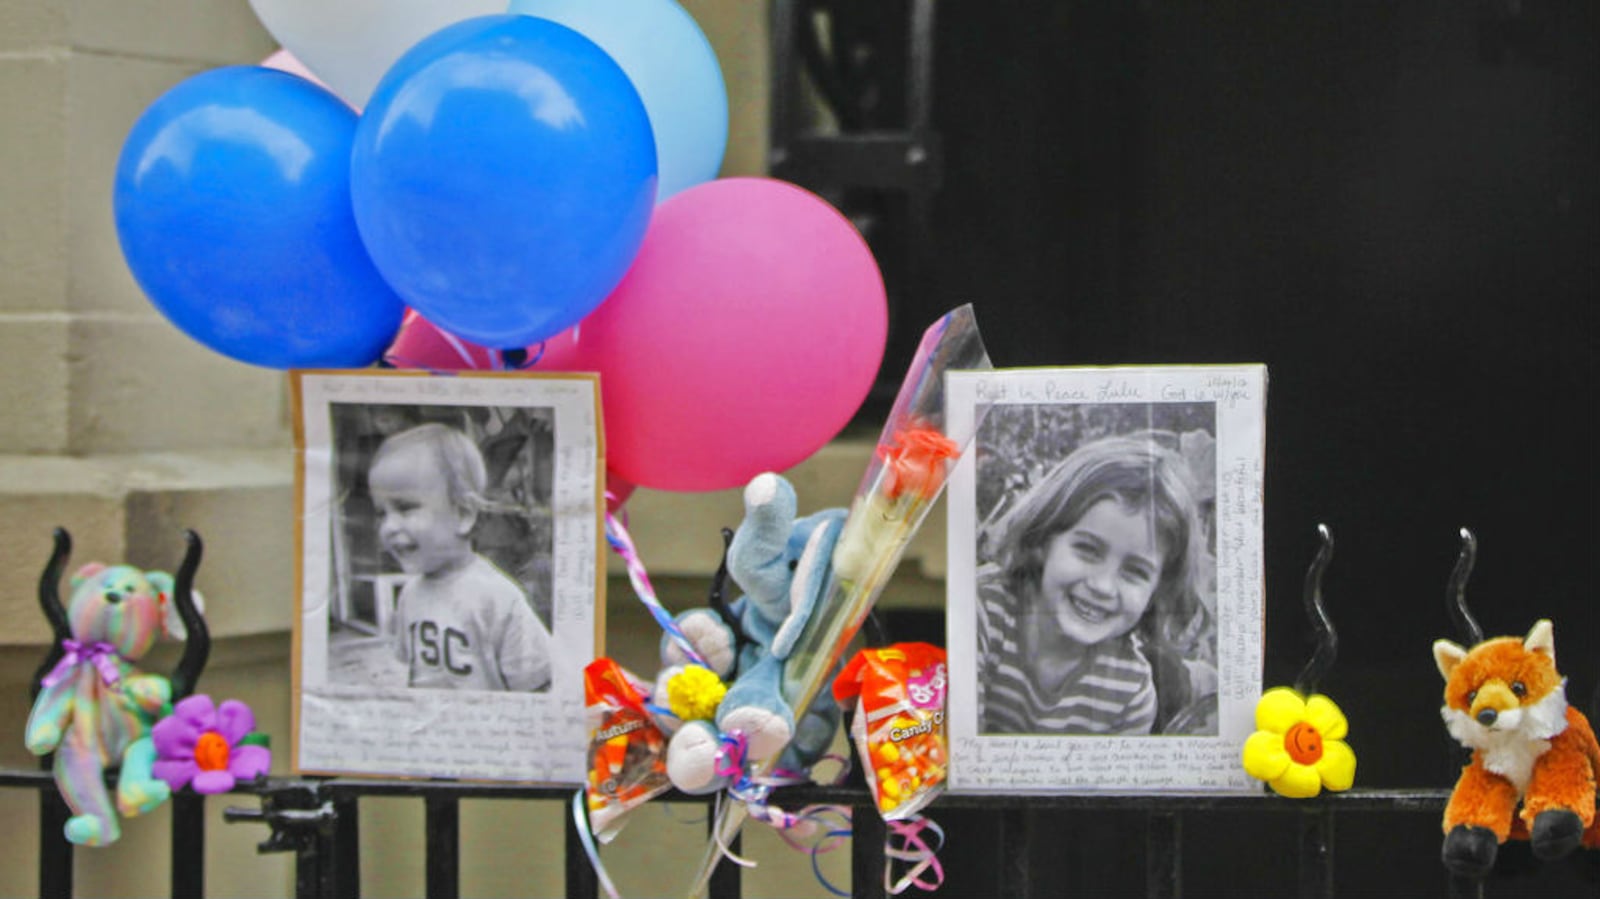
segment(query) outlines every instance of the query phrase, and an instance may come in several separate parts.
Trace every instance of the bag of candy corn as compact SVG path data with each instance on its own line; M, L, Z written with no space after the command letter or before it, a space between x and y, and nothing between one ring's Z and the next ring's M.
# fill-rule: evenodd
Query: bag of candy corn
M644 705L644 689L612 659L599 658L585 668L586 705L591 730L586 795L591 830L600 843L608 842L621 828L625 813L672 788L666 772L665 753L666 738Z
M883 818L888 821L910 819L943 791L947 772L948 749L945 725L946 657L944 649L925 643L902 643L883 648L859 651L834 680L832 693L840 705L857 704L850 731L863 767L865 778Z

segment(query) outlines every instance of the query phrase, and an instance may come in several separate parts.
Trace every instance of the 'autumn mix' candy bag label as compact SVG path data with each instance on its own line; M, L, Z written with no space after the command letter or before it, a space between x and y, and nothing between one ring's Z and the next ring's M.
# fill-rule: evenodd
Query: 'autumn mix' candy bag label
M664 757L665 738L646 708L640 691L626 672L611 659L601 658L585 668L586 701L591 730L586 796L591 828L598 840L606 843L621 827L623 814L671 788Z
M856 700L857 706L851 729L867 782L883 818L890 821L912 818L944 789L948 755L945 721L946 670L944 649L924 643L900 643L886 648L861 650L833 681L834 698L843 705Z

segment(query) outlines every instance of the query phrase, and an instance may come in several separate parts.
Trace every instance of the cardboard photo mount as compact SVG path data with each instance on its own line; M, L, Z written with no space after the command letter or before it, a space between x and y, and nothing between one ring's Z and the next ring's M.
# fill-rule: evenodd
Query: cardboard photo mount
M1260 788L1239 766L1239 749L1251 731L1261 680L1264 636L1263 491L1267 370L1261 364L1042 368L950 373L947 382L947 414L952 423L981 419L975 445L953 472L949 486L947 613L952 792L1249 791ZM1090 537L1080 546L1062 528L1064 518L1082 522L1103 495L1087 473L1108 459L1157 459L1176 487L1162 489L1166 507L1177 495L1193 528L1148 525L1145 540ZM1145 611L1119 618L1125 597L1114 582L1088 587L1092 577L1074 572L1098 565L1104 557L1116 562L1096 576L1152 587ZM1164 565L1173 558L1170 532L1191 533L1180 602ZM1120 501L1111 507L1135 521L1156 521L1154 511L1125 509ZM1082 552L1093 564L1074 567L1067 553Z
M604 652L605 532L605 455L598 375L578 373L463 372L440 375L408 371L291 371L295 451L296 565L291 764L295 773L474 780L562 785L583 783L588 739L583 706L583 667ZM469 534L470 555L462 556L449 527L419 536L413 533L439 524L383 523L386 515L409 522L414 492L431 490L450 497L441 515ZM409 430L385 454L411 453L401 466L401 496L369 490L367 479L380 446ZM451 568L415 556L417 544L429 539L448 547ZM398 450L407 441L427 448Z

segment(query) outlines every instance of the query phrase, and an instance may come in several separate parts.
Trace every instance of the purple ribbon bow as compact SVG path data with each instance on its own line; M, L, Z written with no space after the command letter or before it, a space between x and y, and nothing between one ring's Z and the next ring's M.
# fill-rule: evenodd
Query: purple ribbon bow
M79 665L85 662L93 663L105 685L114 686L120 681L120 672L116 664L117 654L115 646L109 642L101 641L87 644L69 639L63 639L62 644L65 653L58 663L41 681L42 687L52 687L68 678Z

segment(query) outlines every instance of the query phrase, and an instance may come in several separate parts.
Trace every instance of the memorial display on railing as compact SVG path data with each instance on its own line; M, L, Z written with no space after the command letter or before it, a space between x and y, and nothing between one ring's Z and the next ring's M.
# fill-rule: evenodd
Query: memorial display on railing
M583 667L602 652L604 635L603 442L595 375L466 373L447 379L409 372L295 372L294 376L298 545L293 761L296 771L468 778L578 784L584 780Z
M962 306L932 324L922 338L850 506L799 515L799 499L789 481L771 472L755 476L744 490L745 517L727 545L726 574L745 593L731 604L667 615L643 576L634 578L636 589L663 626L662 667L647 705L670 738L664 747L666 776L684 793L726 794L713 825L712 840L689 892L701 893L723 859L750 865L729 848L748 816L776 827L790 840L817 852L842 831L822 821L849 818L850 810L830 807L787 811L770 800L775 788L812 782L832 744L841 718L841 703L830 690L860 628L945 485L951 469L971 439L976 423L971 419L951 426L945 400L949 372L991 368L971 306ZM892 826L886 860L911 864L899 886L935 887L939 879L921 879L935 855L920 835L926 826L912 803L901 813L879 807ZM612 803L601 782L600 796L591 786L587 808L607 811L603 831L614 834ZM928 684L943 677L941 663L918 673L924 706L937 706ZM590 757L601 756L614 736L610 729L595 731ZM899 772L885 768L886 790L900 792ZM612 541L636 563L631 543L621 534ZM941 772L928 778L929 791L943 778ZM904 779L908 794L924 786ZM591 859L607 884L597 853Z
M812 857L842 846L870 813L889 895L941 886L939 799L949 794L1204 794L1307 800L1352 789L1357 771L1349 721L1320 687L1336 645L1319 588L1333 545L1327 528L1303 597L1319 647L1295 685L1262 689L1266 614L1263 528L1267 370L1262 364L994 369L969 304L928 325L848 506L816 509L784 474L837 437L860 410L884 357L890 314L881 270L861 232L821 195L770 177L718 177L729 131L720 65L692 17L673 0L521 0L452 4L251 0L282 48L260 65L202 71L163 94L131 128L117 165L113 214L126 265L155 308L194 341L239 362L291 371L296 558L290 767L293 773L560 785L603 892L616 896L599 853L643 807L669 794L709 797L711 837L683 892L701 896L721 864L751 865L736 840L752 818ZM54 633L24 742L53 761L72 844L103 845L175 792L269 791L270 751L245 703L193 692L208 646L193 584L198 537L177 577L124 566L84 565L65 608L55 595L71 543L61 530L40 593ZM1541 858L1600 846L1594 796L1600 753L1586 718L1566 701L1548 620L1525 637L1436 643L1448 733L1474 752L1445 811L1443 861L1456 874L1486 876L1506 839L1527 839ZM634 488L695 493L742 488L743 508L703 607L670 610L656 594L624 509ZM947 511L946 646L857 636L941 496ZM604 653L607 551L662 630L656 671L630 671ZM186 636L185 656L171 679L135 667L159 636ZM853 805L790 805L785 788L862 786ZM304 808L298 826L333 829Z

